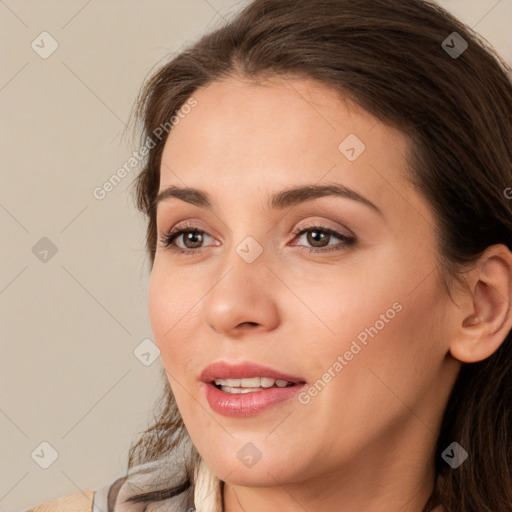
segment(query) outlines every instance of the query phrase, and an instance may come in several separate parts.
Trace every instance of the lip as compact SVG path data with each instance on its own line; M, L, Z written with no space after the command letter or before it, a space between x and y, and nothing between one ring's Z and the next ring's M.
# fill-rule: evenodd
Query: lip
M218 361L205 367L200 376L200 380L205 383L211 383L215 378L225 379L229 378L234 379L243 378L266 377L272 378L278 380L284 380L296 383L306 382L303 378L290 375L281 372L270 367L261 365L253 362L247 362L236 364L230 364L224 361Z
M244 417L256 415L297 395L307 384L303 378L287 374L267 366L252 362L246 362L233 365L223 361L219 361L205 367L200 376L203 391L210 407L213 411L222 415L232 417ZM231 394L218 389L213 382L216 378L223 379L252 378L255 377L267 377L279 380L284 380L294 383L294 385L282 388L275 387L263 389L259 391L240 394Z

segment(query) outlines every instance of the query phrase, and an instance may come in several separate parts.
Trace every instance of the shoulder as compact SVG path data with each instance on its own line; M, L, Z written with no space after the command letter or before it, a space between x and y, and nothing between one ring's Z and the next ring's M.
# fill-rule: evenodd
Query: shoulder
M87 492L82 492L62 497L56 500L39 505L25 512L91 512L93 508L94 495L95 491L89 491Z

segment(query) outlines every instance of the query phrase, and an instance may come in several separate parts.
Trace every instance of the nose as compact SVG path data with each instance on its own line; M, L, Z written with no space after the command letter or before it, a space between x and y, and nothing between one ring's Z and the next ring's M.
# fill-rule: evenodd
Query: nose
M279 287L279 281L261 258L251 263L245 261L235 253L223 267L211 289L202 302L204 320L209 327L217 333L227 337L237 338L248 332L265 332L275 329L279 324L279 309L278 305Z

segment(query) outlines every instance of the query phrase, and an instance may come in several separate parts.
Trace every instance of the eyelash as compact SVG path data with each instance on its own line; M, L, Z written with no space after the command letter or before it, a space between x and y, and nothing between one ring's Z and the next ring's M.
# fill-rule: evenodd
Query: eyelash
M198 229L198 227L188 223L184 225L172 229L161 237L159 239L161 245L164 249L177 253L192 255L201 254L206 247L191 249L183 249L173 244L174 240L184 233L193 232L209 235L204 231ZM312 225L300 228L297 228L292 232L296 237L310 231L320 231L326 234L340 239L343 243L341 247L337 246L329 248L310 248L303 246L299 246L311 253L321 253L342 250L352 245L356 242L356 238L351 236L344 235L333 229L317 225Z

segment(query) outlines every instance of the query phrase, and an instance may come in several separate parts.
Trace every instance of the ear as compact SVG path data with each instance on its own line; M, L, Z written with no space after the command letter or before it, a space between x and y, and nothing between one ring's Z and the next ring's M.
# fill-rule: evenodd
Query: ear
M512 253L504 244L497 244L487 248L474 267L469 273L467 281L469 288L460 296L460 310L453 310L456 317L456 324L450 342L450 353L457 359L466 363L471 363L481 361L489 357L500 347L512 328Z

